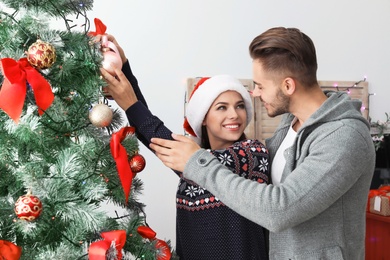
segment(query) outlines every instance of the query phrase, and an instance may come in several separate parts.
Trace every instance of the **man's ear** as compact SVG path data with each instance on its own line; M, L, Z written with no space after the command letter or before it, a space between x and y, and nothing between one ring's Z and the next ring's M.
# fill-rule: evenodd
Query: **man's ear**
M285 92L286 95L291 95L296 91L296 87L295 80L293 78L289 77L288 77L284 79L283 84L283 88Z

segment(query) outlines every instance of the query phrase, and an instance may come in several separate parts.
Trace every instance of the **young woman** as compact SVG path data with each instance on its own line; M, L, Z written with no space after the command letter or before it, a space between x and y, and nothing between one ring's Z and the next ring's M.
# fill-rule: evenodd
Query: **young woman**
M227 167L233 172L243 177L257 182L268 183L269 179L268 151L262 143L256 140L250 140L245 137L244 131L252 116L252 104L250 95L244 86L236 79L227 75L220 75L209 78L202 78L195 88L187 105L186 118L184 125L185 130L198 139L202 147L207 149ZM268 259L266 236L264 228L241 216L226 206L216 197L207 190L190 181L183 178L181 172L176 172L180 179L177 192L176 252L181 259ZM124 62L122 69L115 69L115 77L102 68L101 73L108 83L107 90L117 103L126 113L129 123L136 128L136 133L139 140L149 147L151 138L156 137L172 139L170 130L155 116L148 110L146 102L139 88L138 83L122 50L113 37L108 35L108 39L116 44ZM247 197L251 200L256 198Z

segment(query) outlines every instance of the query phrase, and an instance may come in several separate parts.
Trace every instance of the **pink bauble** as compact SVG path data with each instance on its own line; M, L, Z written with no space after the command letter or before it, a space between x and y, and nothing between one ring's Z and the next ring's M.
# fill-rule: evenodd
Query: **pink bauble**
M117 47L113 42L109 41L108 40L107 36L103 36L102 39L102 44L103 56L102 67L110 73L111 75L116 76L115 71L115 69L121 69L122 67L122 60L120 56L119 51Z
M122 65L122 61L119 55L113 51L107 51L103 52L103 58L102 67L106 70L112 75L116 75L115 73L115 69L121 69Z

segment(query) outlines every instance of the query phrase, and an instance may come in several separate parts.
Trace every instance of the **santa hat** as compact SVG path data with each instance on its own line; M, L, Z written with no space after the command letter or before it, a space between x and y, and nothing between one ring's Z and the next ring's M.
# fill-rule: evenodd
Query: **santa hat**
M183 126L187 133L200 139L202 134L202 124L207 113L210 107L217 97L222 93L230 90L238 92L242 97L245 104L247 116L246 124L248 125L252 117L252 102L251 97L248 91L237 78L227 75L217 75L217 76L201 78L198 82L191 94L186 109L186 117Z

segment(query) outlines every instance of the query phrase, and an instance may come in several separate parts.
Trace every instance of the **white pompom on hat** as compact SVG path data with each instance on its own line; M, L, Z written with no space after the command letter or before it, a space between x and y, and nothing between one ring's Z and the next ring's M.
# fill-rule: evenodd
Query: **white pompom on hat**
M246 125L248 125L251 120L253 110L251 97L248 91L239 80L229 75L217 75L209 78L207 77L200 79L192 92L186 108L186 117L183 126L187 133L200 139L202 138L202 124L207 113L212 104L218 96L222 93L230 90L238 92L242 97L245 104L247 116Z

